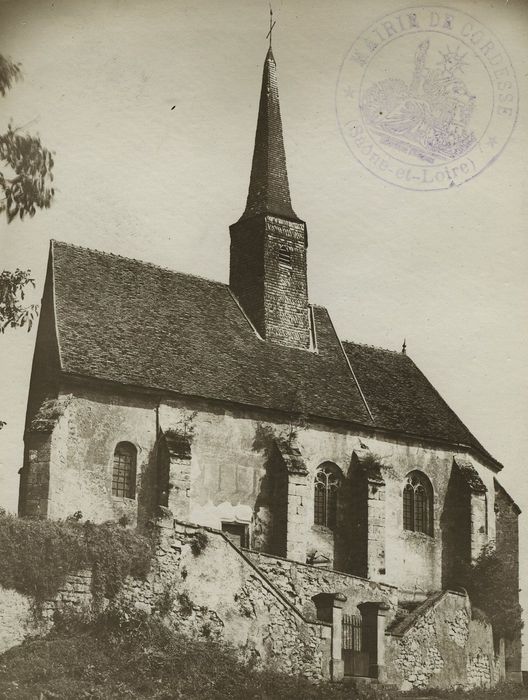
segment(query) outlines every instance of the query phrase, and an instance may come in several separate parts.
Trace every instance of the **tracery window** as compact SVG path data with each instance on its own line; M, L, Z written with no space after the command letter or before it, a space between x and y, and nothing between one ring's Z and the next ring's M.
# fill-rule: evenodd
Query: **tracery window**
M413 471L407 475L407 481L403 491L403 525L404 529L422 533L433 536L433 492L431 484L426 475L419 471Z
M137 450L131 443L125 442L121 442L116 447L114 453L112 479L112 495L120 497L135 499L136 466Z
M319 467L315 477L314 488L314 524L326 526L331 529L335 529L337 521L337 512L338 492L340 484L340 475L336 466L329 464L324 464Z

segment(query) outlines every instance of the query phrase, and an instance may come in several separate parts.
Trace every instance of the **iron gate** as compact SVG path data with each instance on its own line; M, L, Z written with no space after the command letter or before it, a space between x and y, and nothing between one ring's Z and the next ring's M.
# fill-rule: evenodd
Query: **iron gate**
M361 615L352 615L344 614L342 622L342 656L344 663L344 674L347 676L360 676L365 677L369 676L369 670L370 660L368 651L366 651L366 646L364 636L363 621Z

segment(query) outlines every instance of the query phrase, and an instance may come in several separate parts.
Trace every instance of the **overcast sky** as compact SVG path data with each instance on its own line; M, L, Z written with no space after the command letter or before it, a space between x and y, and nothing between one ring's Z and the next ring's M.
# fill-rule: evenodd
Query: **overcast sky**
M468 426L505 468L500 478L523 509L528 511L528 482L525 463L528 452L528 363L526 326L528 303L526 221L528 136L526 106L528 3L451 1L489 27L504 45L516 70L521 97L518 123L504 151L491 166L463 186L434 192L407 191L378 179L355 160L342 138L336 119L335 92L340 65L355 37L381 15L410 3L392 0L316 2L276 0L273 48L277 64L286 150L294 210L308 223L310 301L327 306L342 338L397 349L407 338L408 353ZM0 103L0 130L10 121L40 135L44 144L55 153L56 199L51 209L23 222L0 222L0 268L31 268L40 298L50 237L149 261L177 270L228 281L229 226L242 214L247 192L268 20L266 1L100 0L0 1L0 52L23 64L24 79ZM9 423L0 433L0 504L14 511L22 456L23 423L35 332L9 331L0 338L0 417ZM524 543L528 542L526 525L523 520Z

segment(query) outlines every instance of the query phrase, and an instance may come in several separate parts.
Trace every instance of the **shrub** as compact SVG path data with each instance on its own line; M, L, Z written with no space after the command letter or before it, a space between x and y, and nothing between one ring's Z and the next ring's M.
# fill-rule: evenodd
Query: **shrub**
M87 568L92 571L92 591L97 603L102 597L113 598L128 575L144 578L149 570L154 549L152 541L134 531L124 529L112 523L98 525L88 522L80 524L75 516L66 521L57 521L23 518L0 514L0 585L33 597L37 605L53 598L64 585L68 575Z
M47 638L24 643L0 656L0 696L21 700L25 698L91 698L95 700L120 700L127 697L136 700L168 700L176 697L191 700L265 700L393 700L407 698L440 697L451 700L476 700L526 697L526 691L519 686L505 684L491 690L478 689L465 693L461 691L416 690L407 694L373 685L355 688L349 684L329 683L314 684L306 679L277 672L273 668L257 671L252 664L241 663L236 648L206 638L190 639L171 630L156 616L146 616L138 611L126 615L118 611L109 611L88 625L82 623L77 632L73 626L67 630L55 629Z
M199 529L192 537L190 542L191 550L195 556L200 555L205 549L209 541L207 534L203 531Z
M69 573L84 568L86 564L86 548L81 537L82 527L72 522L65 523L46 520L28 519L21 519L11 515L1 515L0 523L0 585L34 597L37 603L52 598L64 584Z
M516 570L516 563L512 556L505 552L498 553L494 548L493 543L489 543L483 550L480 556L473 565L460 564L460 578L462 585L466 588L473 607L480 610L474 613L482 619L482 612L492 626L495 634L506 639L516 638L522 628L522 610L519 603Z
M151 559L153 555L153 542L131 530L125 529L112 523L105 523L101 525L86 523L84 527L84 539L87 550L87 560L92 570L92 590L96 601L104 597L112 599L118 593L126 576L145 578L150 569Z
M182 616L188 617L192 614L194 607L193 601L190 598L189 594L185 590L177 595L177 598Z
M173 609L176 598L175 594L170 590L167 586L157 598L155 604L155 609L162 617L168 615Z
M236 648L203 636L199 639L191 639L171 631L156 616L124 615L113 612L100 617L89 627L84 626L76 633L52 632L47 639L35 641L10 650L0 658L3 669L0 675L0 696L20 699L33 697L80 698L90 697L94 700L117 700L123 698L138 700L168 700L176 697L191 700L273 700L283 698L290 700L353 700L385 700L389 697L386 692L374 690L356 692L339 684L324 683L318 686L303 678L291 676L268 669L260 672L241 662Z
M66 517L66 522L80 522L83 518L83 516L82 511L78 510L71 515Z

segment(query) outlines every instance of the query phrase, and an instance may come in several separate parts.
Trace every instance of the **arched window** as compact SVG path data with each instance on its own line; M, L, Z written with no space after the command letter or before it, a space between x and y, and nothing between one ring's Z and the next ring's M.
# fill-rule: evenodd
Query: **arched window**
M338 469L334 465L328 464L323 464L318 469L315 477L314 488L314 524L318 525L322 525L335 530L337 519L337 509L338 491L340 484L340 475Z
M433 492L431 484L426 475L419 471L413 471L407 475L407 482L403 491L403 525L404 529L422 533L433 536Z
M114 453L112 479L112 495L131 499L135 498L136 484L136 462L137 452L135 447L131 443L125 442L121 442L116 447Z
M290 268L292 267L292 253L287 247L283 246L279 250L278 261L279 259L279 265L283 267Z

